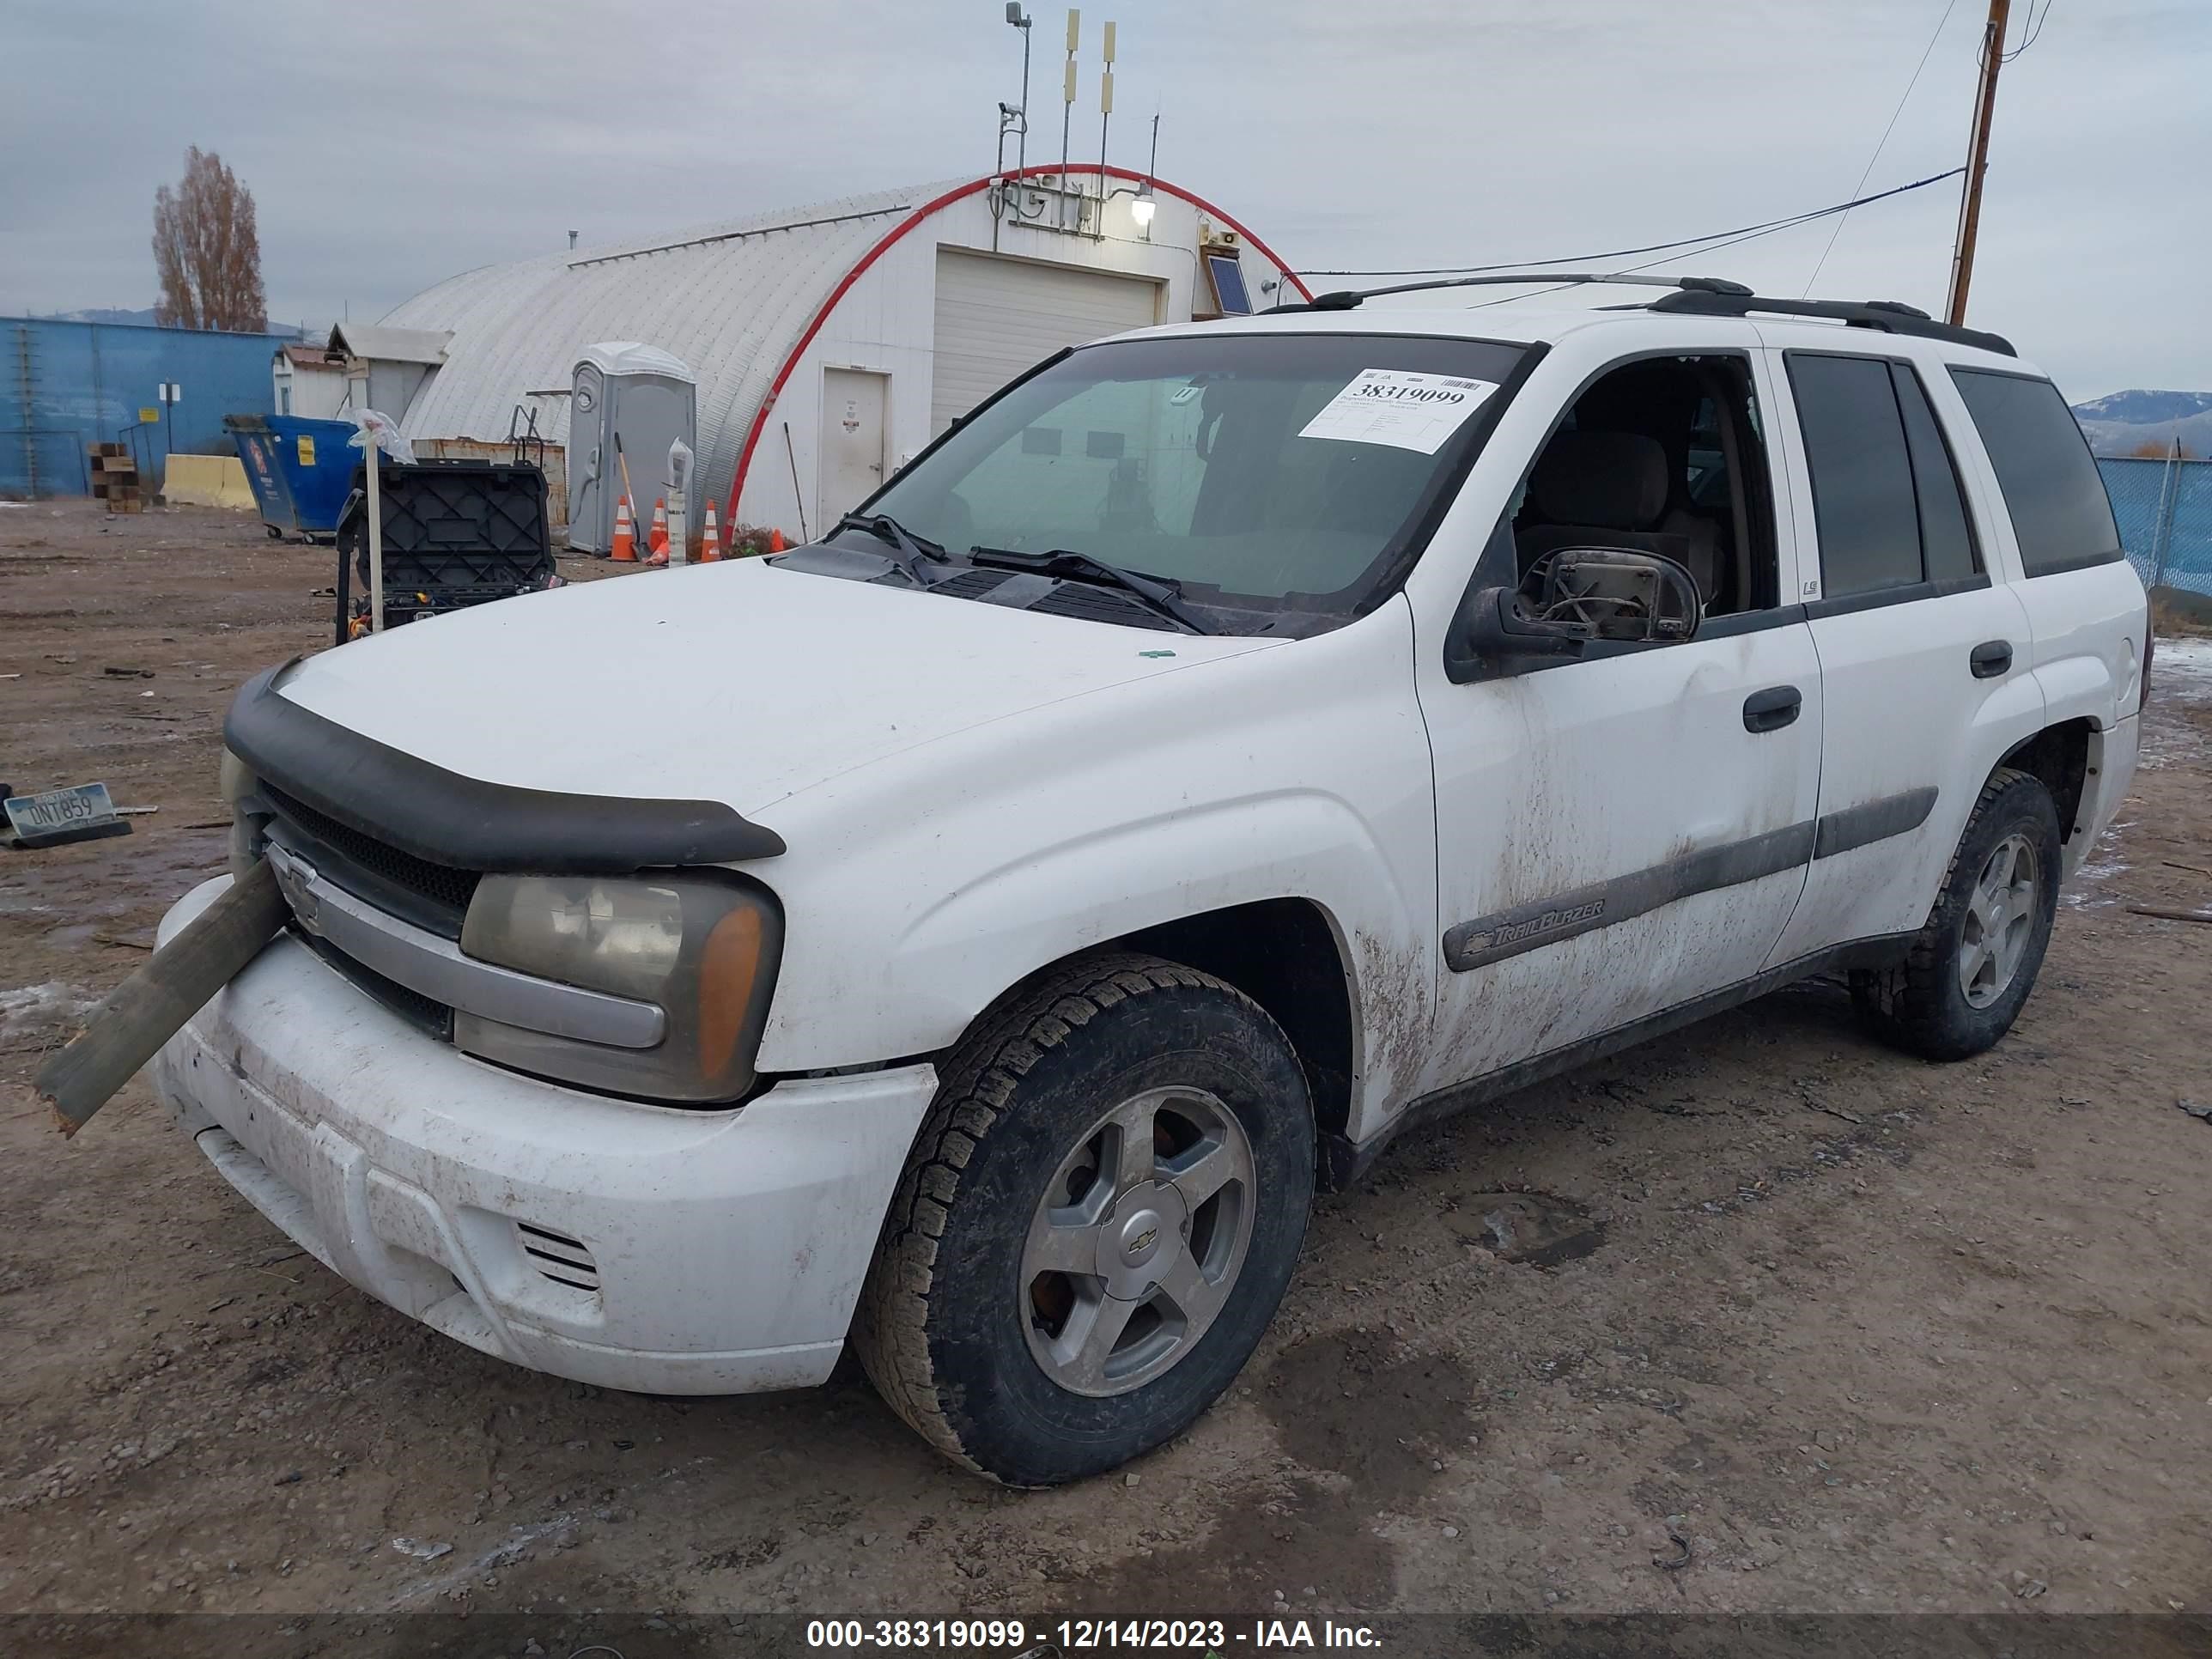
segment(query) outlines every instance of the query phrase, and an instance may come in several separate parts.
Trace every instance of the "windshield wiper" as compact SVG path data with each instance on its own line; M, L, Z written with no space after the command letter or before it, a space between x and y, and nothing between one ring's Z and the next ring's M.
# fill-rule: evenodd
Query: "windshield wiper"
M890 562L919 588L930 586L919 568L923 558L937 563L951 563L950 556L940 544L914 536L888 514L853 513L842 519L830 533L854 529L874 536L895 550Z
M1178 586L1168 580L1121 568L1091 555L1066 549L1035 552L977 546L969 549L970 562L979 565L1034 571L1063 579L1121 589L1144 602L1149 609L1194 634L1213 635L1217 629L1181 601Z

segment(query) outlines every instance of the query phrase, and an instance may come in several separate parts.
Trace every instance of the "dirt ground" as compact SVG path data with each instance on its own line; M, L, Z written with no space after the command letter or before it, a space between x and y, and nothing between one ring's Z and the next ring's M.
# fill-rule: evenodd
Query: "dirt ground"
M2212 1102L2212 928L2131 914L2127 904L2212 905L2212 641L2162 644L2136 793L2066 902L2041 984L2010 1039L1978 1062L1938 1068L1882 1050L1857 1032L1836 985L1807 984L1398 1144L1364 1186L1322 1202L1286 1305L1239 1385L1192 1431L1126 1474L1043 1495L997 1490L943 1464L879 1405L854 1365L805 1394L687 1401L613 1395L514 1369L417 1327L340 1282L276 1234L169 1126L139 1081L72 1144L53 1135L27 1085L73 1017L138 963L162 908L224 858L216 735L229 694L254 669L328 641L330 555L270 541L245 516L180 508L109 520L84 504L0 505L0 779L23 789L104 778L120 805L158 806L129 836L0 860L0 1613L603 1608L641 1613L1072 1613L1559 1610L2199 1612L2212 1607L2212 1133L2175 1102Z

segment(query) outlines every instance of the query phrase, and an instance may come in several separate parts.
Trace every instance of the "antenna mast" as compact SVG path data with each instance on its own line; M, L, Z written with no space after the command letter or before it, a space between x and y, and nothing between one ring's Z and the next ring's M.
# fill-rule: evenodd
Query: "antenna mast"
M1069 149L1073 106L1076 97L1077 71L1076 58L1079 40L1080 9L1071 8L1067 14L1064 81L1063 146L1061 172L1058 181L1061 199L1060 212L1064 216L1064 205L1068 183Z
M1107 150L1108 130L1112 108L1113 69L1115 50L1116 24L1109 20L1103 26L1103 63L1101 82L1101 155L1098 185L1098 204L1094 227L1094 238L1103 239L1104 233L1104 212L1108 196Z

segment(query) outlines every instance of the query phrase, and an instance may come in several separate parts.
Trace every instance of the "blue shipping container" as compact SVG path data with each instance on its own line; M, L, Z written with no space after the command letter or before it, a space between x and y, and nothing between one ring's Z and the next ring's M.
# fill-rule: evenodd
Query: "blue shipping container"
M292 335L236 333L0 316L0 495L37 497L89 493L87 446L103 441L132 444L152 489L160 489L168 453L229 453L234 447L222 423L226 414L266 413L272 404L272 356ZM159 392L165 382L179 387L179 402L164 406ZM141 425L141 413L154 410L155 421Z

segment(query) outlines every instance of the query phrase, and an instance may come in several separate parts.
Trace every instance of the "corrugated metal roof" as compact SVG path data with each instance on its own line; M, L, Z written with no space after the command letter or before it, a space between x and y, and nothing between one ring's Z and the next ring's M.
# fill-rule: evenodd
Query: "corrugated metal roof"
M967 181L951 180L754 216L649 240L551 255L459 275L404 303L383 319L387 325L451 331L445 362L416 395L402 423L408 436L502 439L520 388L564 387L586 344L613 338L642 341L679 357L698 379L698 465L709 500L726 495L744 434L784 359L836 283L905 214ZM566 398L540 403L538 425L550 441L566 442L568 418Z
M451 335L440 330L343 323L332 328L328 349L367 359L437 365L447 361L446 351Z

